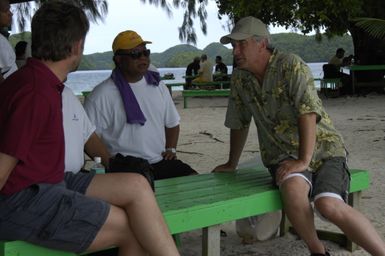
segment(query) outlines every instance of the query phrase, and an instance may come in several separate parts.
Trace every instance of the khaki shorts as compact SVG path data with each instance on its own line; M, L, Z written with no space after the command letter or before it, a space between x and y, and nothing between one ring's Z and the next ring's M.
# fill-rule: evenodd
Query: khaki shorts
M339 198L347 202L348 197L349 193L350 181L350 175L346 161L346 158L342 157L333 157L335 158L326 159L321 167L315 172L305 171L292 174L290 175L295 176L301 176L309 183L310 187L310 192L309 197L312 199L324 196L329 196ZM274 185L276 184L275 179L276 175L275 174L280 164L269 167L269 170L273 178Z
M76 174L66 172L64 181L58 184L36 184L10 196L0 195L0 240L22 240L49 248L80 253L87 250L95 238L98 232L103 225L109 213L110 205L103 201L93 198L85 196L84 194L92 179L94 174L80 172Z

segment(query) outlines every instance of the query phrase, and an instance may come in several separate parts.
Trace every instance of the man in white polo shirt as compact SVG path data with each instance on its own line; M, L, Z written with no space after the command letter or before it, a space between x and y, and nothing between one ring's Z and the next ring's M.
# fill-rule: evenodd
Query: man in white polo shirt
M65 87L62 93L62 99L63 123L65 142L65 172L72 172L76 173L82 169L84 164L84 151L91 158L97 156L101 157L103 165L107 168L110 155L109 154L105 146L95 132L95 126L90 121L79 100L68 87Z

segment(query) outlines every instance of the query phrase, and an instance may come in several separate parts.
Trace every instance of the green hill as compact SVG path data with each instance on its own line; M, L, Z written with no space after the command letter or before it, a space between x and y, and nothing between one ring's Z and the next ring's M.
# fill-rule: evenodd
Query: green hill
M334 54L337 48L341 47L345 49L346 55L353 54L353 46L351 37L348 35L341 37L334 37L331 39L323 38L321 42L316 41L315 36L309 36L293 33L281 33L272 35L272 42L275 47L281 50L294 53L300 56L305 62L327 62ZM224 62L228 65L232 65L232 50L219 43L211 43L203 49L199 49L194 46L186 44L182 44L174 46L161 53L151 53L151 60L154 65L158 67L186 67L192 61L194 57L199 56L203 53L207 54L209 58L214 62L215 56L219 55L222 56ZM81 63L79 69L84 70L94 70L111 69L114 65L112 59L112 51L84 55ZM10 41L13 46L20 40L30 40L31 32L23 32L23 33L11 35Z

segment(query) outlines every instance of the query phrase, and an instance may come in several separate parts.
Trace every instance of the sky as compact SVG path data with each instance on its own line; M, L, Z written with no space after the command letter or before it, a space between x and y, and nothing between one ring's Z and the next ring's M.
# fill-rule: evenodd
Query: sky
M153 43L146 46L153 52L162 52L173 46L184 43L179 40L179 36L178 27L181 26L183 19L183 9L173 9L173 16L169 17L163 9L138 0L108 0L109 10L104 22L99 22L99 24L91 23L91 27L86 39L84 54L89 54L99 52L111 51L112 41L119 32L126 30L133 30L142 36L143 40L151 41ZM225 28L227 23L227 18L219 20L217 16L218 10L214 0L210 0L206 9L208 13L207 24L207 36L201 32L199 18L195 19L194 24L197 37L197 48L202 49L212 42L219 42L220 37L229 33ZM285 32L283 28L278 29L272 29L272 33Z
M182 24L183 18L183 9L173 9L171 18L162 8L147 3L143 3L139 0L108 0L108 6L109 10L104 22L99 22L99 24L91 23L90 31L87 36L84 53L87 54L98 52L110 51L112 42L116 35L120 32L126 30L133 30L140 34L144 40L153 41L148 47L153 52L162 52L175 45L183 43L179 40L178 27ZM207 35L203 35L199 26L199 21L197 18L194 22L195 30L197 34L197 46L200 50L210 43L219 40L220 36L226 34L226 30L222 27L226 25L226 22L217 18L217 8L214 1L210 0L207 10L208 14L207 25L208 23Z
M179 35L178 28L183 22L183 9L173 9L171 18L162 8L148 3L144 3L140 0L108 0L108 12L103 21L96 23L91 22L89 31L86 38L84 54L90 54L98 52L112 51L111 46L114 39L118 33L127 30L133 30L142 36L143 40L150 41L153 43L146 46L154 53L159 53L164 51L173 46L184 43L179 40ZM200 28L200 23L198 17L194 21L194 26L197 37L197 48L202 49L212 42L219 42L220 37L229 33L227 29L227 24L228 18L224 17L221 21L217 18L218 10L214 0L209 0L206 8L208 15L207 20L207 33L205 36ZM271 33L288 32L283 28L274 28L270 28ZM13 33L18 33L18 31L13 31ZM14 15L14 22L16 17ZM30 31L28 28L25 30Z

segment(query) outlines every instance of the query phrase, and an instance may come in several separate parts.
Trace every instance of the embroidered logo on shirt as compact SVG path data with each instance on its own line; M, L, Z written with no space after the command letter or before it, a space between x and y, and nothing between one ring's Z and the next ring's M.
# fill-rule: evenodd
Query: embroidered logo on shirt
M75 121L79 121L78 116L77 118L76 114L74 114L72 120Z

